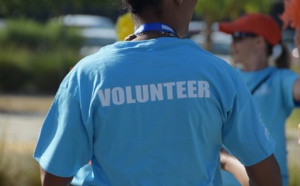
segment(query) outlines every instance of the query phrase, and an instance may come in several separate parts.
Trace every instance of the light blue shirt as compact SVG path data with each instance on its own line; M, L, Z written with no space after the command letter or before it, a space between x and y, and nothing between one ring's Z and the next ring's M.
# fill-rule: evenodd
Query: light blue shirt
M83 185L120 186L154 186L166 185L175 186L204 186L221 185L219 150L223 143L246 165L254 165L272 154L275 147L275 143L262 122L253 103L252 97L236 71L225 62L204 50L188 39L166 38L161 38L144 41L128 42L118 42L101 49L98 53L85 58L77 64L62 82L43 125L35 152L34 157L46 171L58 176L65 177L72 176L91 159L93 173L86 178Z
M292 111L295 107L295 103L293 97L293 87L295 82L298 78L298 75L294 72L290 70L286 69L278 69L274 67L268 67L262 70L253 72L245 72L238 69L238 71L251 92L257 84L266 76L270 74L269 78L262 84L258 88L253 95L254 100L258 107L262 115L262 119L263 119L269 131L272 136L276 141L276 146L274 154L279 164L283 181L283 186L288 186L288 180L289 176L288 171L287 152L285 130L285 126L286 120L290 115ZM240 185L231 174L224 171L222 171L222 175L225 185L233 186Z

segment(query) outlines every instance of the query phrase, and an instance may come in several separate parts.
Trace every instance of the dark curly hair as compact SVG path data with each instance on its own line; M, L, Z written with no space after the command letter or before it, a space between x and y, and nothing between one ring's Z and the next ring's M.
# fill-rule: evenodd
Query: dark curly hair
M132 13L135 14L139 14L145 10L146 9L153 9L151 10L155 11L156 15L161 15L162 11L162 1L164 0L121 0L120 3L121 3L121 7L122 9L126 9Z

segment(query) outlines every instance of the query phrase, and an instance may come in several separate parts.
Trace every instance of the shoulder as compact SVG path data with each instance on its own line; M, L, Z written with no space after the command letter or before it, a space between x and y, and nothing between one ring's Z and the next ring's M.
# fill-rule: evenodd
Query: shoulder
M273 67L273 70L275 74L280 75L298 75L296 72L290 69L284 68L280 69L275 67Z
M278 80L285 82L289 81L293 81L299 78L299 75L295 72L293 70L287 69L280 69L274 68L273 74L275 74L272 77L273 79Z

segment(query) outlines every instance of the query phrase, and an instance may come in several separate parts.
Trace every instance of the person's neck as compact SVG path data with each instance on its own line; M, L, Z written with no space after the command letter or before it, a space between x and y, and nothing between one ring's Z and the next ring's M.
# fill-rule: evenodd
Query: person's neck
M258 71L263 69L267 67L268 67L268 63L258 63L250 64L252 63L248 64L250 63L246 64L243 64L241 68L243 71Z
M149 12L151 13L145 11L140 17L133 17L135 21L135 30L139 28L140 26L155 23L157 23L165 25L170 28L173 32L174 33L169 33L159 29L149 30L144 30L140 32L129 35L125 40L130 41L146 40L158 38L163 37L178 37L176 32L169 23L169 21L168 21L163 18L158 18L157 16L153 15L153 12Z
M149 22L151 23L146 23L139 26L135 28L135 32L127 37L127 38L124 40L129 41L146 40L153 39L161 37L177 37L178 39L178 36L174 30L168 25L160 22Z
M241 69L244 71L258 71L263 69L267 67L268 67L268 57L259 53L255 53L250 56L247 57L249 58L245 58Z
M158 38L163 37L175 37L168 34L156 32L144 32L146 33L135 35L137 36L130 41L146 40Z

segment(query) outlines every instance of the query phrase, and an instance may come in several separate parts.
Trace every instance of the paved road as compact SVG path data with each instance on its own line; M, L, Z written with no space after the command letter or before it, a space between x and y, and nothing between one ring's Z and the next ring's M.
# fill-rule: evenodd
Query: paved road
M287 130L288 141L287 145L288 153L288 159L291 165L296 164L300 166L300 145L298 145L298 131L296 130Z
M0 140L4 140L10 142L20 142L25 143L30 142L28 143L35 142L37 140L42 123L46 114L16 114L4 113L0 113Z

